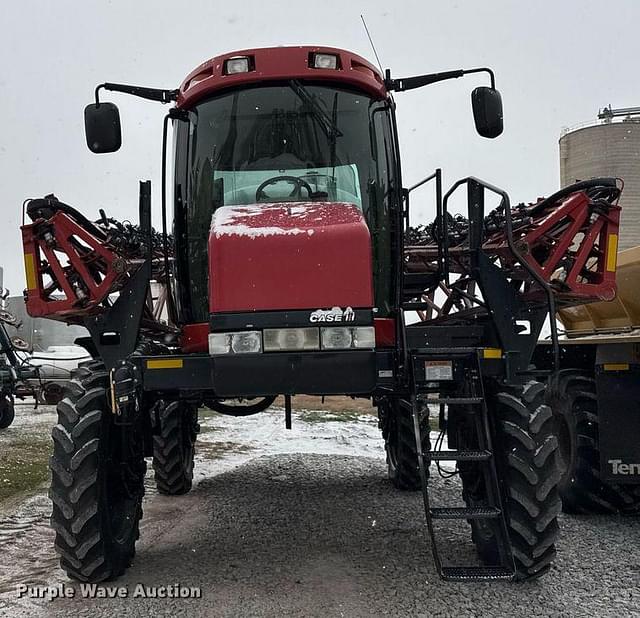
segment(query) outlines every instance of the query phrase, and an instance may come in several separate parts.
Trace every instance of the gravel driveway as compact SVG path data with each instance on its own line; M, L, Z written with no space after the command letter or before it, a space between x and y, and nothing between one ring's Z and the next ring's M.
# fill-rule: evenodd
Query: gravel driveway
M258 447L242 461L215 461L190 494L176 499L153 494L146 499L142 533L134 566L116 583L132 592L138 583L154 586L177 584L201 588L201 598L177 599L123 598L113 599L18 599L14 588L18 582L54 584L67 581L51 560L51 532L39 521L11 541L0 534L0 555L11 559L4 571L15 574L0 585L0 615L89 617L122 615L221 616L550 616L640 616L640 521L630 518L562 517L558 560L552 572L540 581L527 584L457 584L440 582L433 567L419 495L395 492L386 481L382 450L371 453L370 440L376 430L374 420L363 418L355 422L309 424L310 435L332 435L331 445L315 442L317 452L285 453L286 433L273 455ZM442 544L464 559L469 536L465 529L445 529ZM240 437L243 421L233 421L202 438L221 440ZM444 480L434 474L432 500L444 502L456 480ZM370 446L366 456L339 454L350 447L347 443L335 451L335 436L349 435L354 455L363 442ZM46 500L37 496L32 510L45 509ZM302 449L299 437L291 441L295 450Z

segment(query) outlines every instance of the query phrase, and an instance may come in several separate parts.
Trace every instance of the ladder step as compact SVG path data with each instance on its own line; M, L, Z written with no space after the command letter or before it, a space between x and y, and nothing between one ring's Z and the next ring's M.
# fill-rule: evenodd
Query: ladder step
M474 404L479 404L483 402L483 397L466 397L460 398L446 397L444 398L426 398L424 401L428 404L451 404L455 405Z
M498 518L501 514L501 510L494 507L434 507L430 509L430 514L432 519L489 519Z
M490 459L492 454L490 451L484 450L464 450L462 451L448 450L442 451L428 451L422 454L424 457L433 461L486 461Z
M455 566L451 567L442 567L441 572L443 579L450 581L484 581L507 580L513 579L514 573L510 570L504 567L496 567L482 566L466 567Z

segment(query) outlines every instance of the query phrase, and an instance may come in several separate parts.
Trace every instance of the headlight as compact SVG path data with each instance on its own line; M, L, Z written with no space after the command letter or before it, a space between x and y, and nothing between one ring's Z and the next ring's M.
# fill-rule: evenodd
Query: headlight
M321 331L322 349L375 348L375 334L374 327L323 327Z
M311 328L298 328L264 329L264 351L279 351L298 350L319 349L320 345L318 328L313 327Z
M322 338L322 347L325 349L346 349L351 347L352 339L351 329L342 327L321 328Z
M240 354L283 351L330 349L375 349L375 329L371 326L364 327L316 327L269 329L262 331L249 331L218 333L209 333L209 354L214 355Z
M375 327L352 327L353 347L356 348L367 348L371 349L375 348Z
M262 339L260 331L244 331L242 332L220 333L211 333L209 336L209 351L210 355L229 354L258 353L262 352Z

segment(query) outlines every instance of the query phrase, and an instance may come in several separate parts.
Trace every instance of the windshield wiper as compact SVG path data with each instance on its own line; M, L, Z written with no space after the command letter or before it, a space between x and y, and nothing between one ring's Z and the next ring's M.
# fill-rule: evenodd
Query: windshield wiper
M314 98L302 84L297 80L291 80L288 82L290 87L296 94L308 107L316 120L327 137L334 143L336 138L344 135L338 128L333 119L329 117L326 113L318 104Z

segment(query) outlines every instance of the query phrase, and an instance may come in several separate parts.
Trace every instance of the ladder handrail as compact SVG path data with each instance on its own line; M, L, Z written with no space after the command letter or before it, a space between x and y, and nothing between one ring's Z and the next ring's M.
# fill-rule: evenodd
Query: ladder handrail
M501 206L504 210L506 239L508 247L512 255L539 285L544 290L547 300L549 320L553 350L553 363L555 372L560 368L560 351L557 325L555 320L556 312L555 298L551 286L529 263L518 248L513 238L513 228L512 215L509 196L506 191L476 177L470 176L455 182L444 196L442 202L444 226L445 266L445 275L447 282L449 275L447 217L447 205L450 197L461 185L476 186L489 191L501 197ZM472 213L471 205L468 201L469 238L477 238L480 245L471 248L480 251L482 243L484 223L484 193L482 197L481 213ZM472 221L477 221L478 228L476 233L472 233Z

